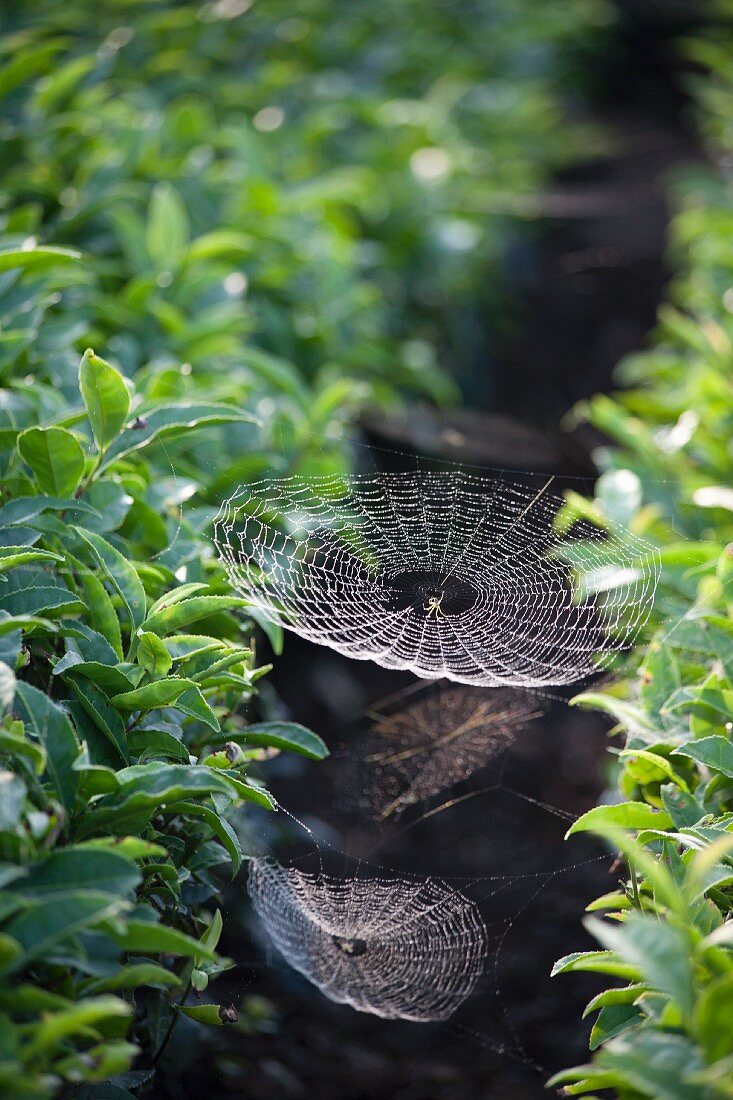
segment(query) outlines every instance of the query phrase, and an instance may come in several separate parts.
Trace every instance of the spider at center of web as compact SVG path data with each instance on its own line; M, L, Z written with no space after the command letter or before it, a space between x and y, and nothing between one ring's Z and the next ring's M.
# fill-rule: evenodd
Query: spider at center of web
M434 594L429 596L426 603L423 606L423 610L427 613L427 617L434 615L436 619L444 614L442 607L442 603L445 596L445 591L438 594Z
M359 938L352 938L339 936L334 934L331 938L333 942L343 954L349 957L358 957L366 953L367 947L366 941Z

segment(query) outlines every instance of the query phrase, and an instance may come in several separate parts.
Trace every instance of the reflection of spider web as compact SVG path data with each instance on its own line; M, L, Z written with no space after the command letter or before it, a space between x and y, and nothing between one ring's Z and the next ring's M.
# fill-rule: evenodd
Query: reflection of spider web
M222 506L215 528L215 542L234 586L273 619L306 638L331 647L352 658L373 660L384 667L410 669L422 679L441 678L482 686L571 684L606 664L614 653L629 646L649 615L659 569L655 554L645 541L612 523L605 531L585 524L560 538L553 524L563 501L549 492L549 482L536 492L518 484L456 472L381 474L370 477L293 477L243 486ZM568 559L590 578L600 597L574 589Z
M331 999L388 1019L401 1018L421 1022L446 1019L474 989L482 970L486 952L486 933L477 908L450 885L431 879L331 878L323 874L311 875L264 859L251 863L248 886L253 905L275 946L290 964Z
M435 690L413 702L392 707L374 715L375 719L366 737L349 744L347 752L351 765L346 771L374 817L384 819L392 814L398 816L411 806L429 800L466 779L501 753L527 724L541 713L543 708L524 694L507 689L483 690L459 686L443 690Z

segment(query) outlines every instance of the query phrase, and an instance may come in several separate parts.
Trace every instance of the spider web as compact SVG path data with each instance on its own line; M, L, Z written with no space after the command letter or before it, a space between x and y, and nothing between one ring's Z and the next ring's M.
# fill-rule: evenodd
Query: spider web
M646 541L612 523L603 530L585 523L560 536L553 525L563 499L549 492L549 482L537 491L520 484L456 471L264 480L240 488L222 507L215 523L215 542L233 587L275 621L302 636L360 660L370 659L387 668L409 669L423 679L445 678L466 684L536 686L569 684L605 667L617 652L630 646L650 613L659 570L656 553ZM592 577L595 593L573 585L570 561Z
M354 877L338 880L321 873L313 875L260 858L251 863L247 887L254 907L274 945L290 964L332 1000L384 1018L427 1022L447 1019L473 991L482 973L487 951L486 929L476 906L451 886L431 878L419 882L405 878L369 879Z
M383 713L377 713L367 736L349 746L348 757L354 766L346 769L350 783L359 787L363 801L374 816L382 821L391 815L398 817L409 808L431 799L466 779L498 756L529 723L543 712L543 706L523 693L512 689L498 688L491 692L457 685L446 690L434 691L410 704L390 708Z

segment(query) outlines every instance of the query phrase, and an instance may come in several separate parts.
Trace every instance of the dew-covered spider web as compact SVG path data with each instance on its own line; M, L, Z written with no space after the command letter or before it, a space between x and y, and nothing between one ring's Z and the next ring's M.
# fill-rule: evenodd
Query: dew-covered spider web
M357 799L351 800L362 803L377 818L398 817L409 808L432 799L468 778L502 753L518 734L545 710L542 701L518 690L499 688L490 691L458 685L441 690L432 690L417 699L378 709L366 735L348 747L344 771Z
M410 670L423 679L442 678L480 686L569 684L605 667L617 652L628 647L649 616L658 575L657 553L643 539L611 522L598 527L585 522L560 532L555 522L563 503L547 483L537 489L505 480L487 478L458 471L385 473L368 476L275 479L242 486L221 508L215 527L215 541L233 587L275 621L306 638L360 660L370 659L385 667ZM572 565L583 572L584 588L574 582Z
M248 882L249 895L270 939L287 961L332 1000L384 1018L423 1022L448 1019L473 990L483 970L486 954L486 932L478 908L450 885L430 878L421 881L405 878L332 878L321 872L314 875L261 858L251 863Z
M492 770L493 782L405 824L392 816L367 828L363 821L352 834L344 817L324 798L321 816L300 820L280 801L279 814L262 818L264 832L256 846L278 850L281 862L265 855L250 862L248 886L266 962L254 989L268 991L285 1012L280 1038L288 1047L328 1034L324 1050L347 1071L373 1041L403 1058L420 1041L404 1031L368 1029L339 1005L382 1019L382 1028L432 1025L431 1057L423 1062L427 1079L435 1062L462 1075L462 1060L476 1060L499 1081L516 1077L540 1091L550 1071L526 1021L547 1011L549 967L559 953L552 945L543 965L543 938L554 939L560 926L568 950L583 944L580 917L587 899L607 878L614 858L583 839L566 851L561 837L575 816L511 788L503 772ZM323 765L300 764L308 772L309 802L324 797ZM574 875L584 882L568 894L568 880ZM248 981L253 982L262 965L253 960ZM290 772L296 788L303 789L303 779ZM569 1015L582 1007L570 998ZM307 982L293 984L293 969ZM309 836L306 852L302 847L302 830ZM327 999L308 993L308 983Z

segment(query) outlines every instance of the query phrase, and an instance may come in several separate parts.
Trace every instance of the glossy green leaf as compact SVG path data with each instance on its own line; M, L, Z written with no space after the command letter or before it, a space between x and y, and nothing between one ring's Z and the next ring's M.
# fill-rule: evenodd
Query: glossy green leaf
M321 738L305 727L296 723L275 721L251 725L241 734L233 735L232 739L240 743L271 747L295 752L315 760L324 759L328 754L328 748Z
M81 480L84 471L85 459L81 445L74 435L65 429L57 427L31 427L18 436L17 445L20 455L31 469L42 492L61 497L72 497Z

